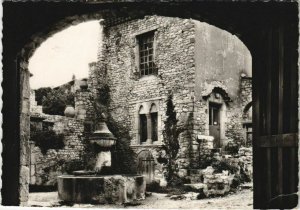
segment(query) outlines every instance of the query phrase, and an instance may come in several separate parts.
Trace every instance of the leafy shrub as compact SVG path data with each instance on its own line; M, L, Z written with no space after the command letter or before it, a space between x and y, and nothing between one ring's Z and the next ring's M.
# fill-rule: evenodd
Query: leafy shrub
M240 184L242 183L241 176L239 175L235 175L230 186L232 190L233 190L237 189Z
M158 182L153 181L153 182L150 183L146 185L146 191L151 192L160 192L160 194L163 190L165 192L161 186L160 186Z
M66 105L70 105L74 106L75 104L74 93L70 92L71 91L65 92L65 89L61 88L58 89L52 89L44 96L43 97L42 102L43 108L43 112L47 114L56 115L64 115L64 111L66 107Z
M164 122L165 128L163 132L163 138L164 144L163 148L166 152L167 165L166 170L166 178L169 186L177 186L180 179L181 178L178 178L176 174L177 168L176 159L179 149L179 134L183 131L181 127L180 129L177 124L178 120L176 117L175 107L173 103L173 98L172 94L170 94L167 100L166 121Z
M49 93L53 90L49 87L42 87L44 88L40 88L36 90L35 91L35 100L37 101L37 105L42 105L43 97L46 97L48 93Z
M72 160L65 163L63 167L63 171L69 174L70 174L75 171L82 170L86 169L85 168L85 165L83 161L82 160L74 159L76 160Z
M31 140L34 141L36 146L38 146L41 150L42 154L44 154L45 155L49 149L61 149L65 146L64 143L64 138L63 134L57 134L52 130L48 130L44 131L40 131L36 132L31 136Z
M227 161L223 160L214 160L211 165L215 170L215 172L220 173L222 173L223 170L226 170L230 172L228 173L235 174L239 169L239 168L235 166L229 164Z
M203 169L207 168L207 167L212 165L212 163L216 160L214 159L213 159L212 155L208 155L201 157L202 156L198 156L198 165L199 169Z
M106 84L103 85L103 86L97 89L98 90L99 98L98 97L99 102L105 106L109 105L110 99L110 89L108 85Z
M232 141L229 141L227 145L225 147L225 152L226 150L229 154L233 155L238 153L239 149L239 145L235 143L235 142L231 140Z

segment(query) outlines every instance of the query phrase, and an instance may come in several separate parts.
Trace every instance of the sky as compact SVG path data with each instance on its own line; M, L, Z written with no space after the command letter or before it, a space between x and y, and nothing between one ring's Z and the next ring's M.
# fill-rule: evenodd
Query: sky
M33 90L41 87L55 87L70 81L72 78L73 73L77 79L83 78L88 76L88 63L97 61L97 56L100 38L100 26L99 21L90 21L69 27L55 34L42 43L40 47L35 52L29 61L29 70L33 75L30 79L30 85Z

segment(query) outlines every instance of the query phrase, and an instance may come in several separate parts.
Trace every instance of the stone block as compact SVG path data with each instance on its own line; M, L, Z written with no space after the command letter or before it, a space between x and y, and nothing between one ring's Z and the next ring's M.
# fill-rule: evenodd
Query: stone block
M25 166L21 166L20 173L20 201L21 205L26 205L27 201L28 203L29 195L29 186L30 178L29 167Z
M187 176L187 169L179 169L178 173L177 173L179 177L183 178Z
M130 202L136 200L145 199L145 195L146 183L143 176L135 175L130 175L126 176L121 175L101 176L83 176L63 175L58 177L58 193L59 199L69 202L80 203L97 203L101 204L108 203L120 204Z
M207 185L202 183L196 183L192 184L184 184L184 188L186 191L195 192L200 192L205 188L207 188Z

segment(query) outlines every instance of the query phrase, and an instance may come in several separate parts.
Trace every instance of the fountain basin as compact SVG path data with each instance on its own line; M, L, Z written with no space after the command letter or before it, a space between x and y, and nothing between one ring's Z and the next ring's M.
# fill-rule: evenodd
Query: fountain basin
M129 175L80 175L79 176L73 175L64 175L58 176L58 195L59 199L67 202L78 203L89 203L104 204L109 203L118 204L127 203L136 200L140 200L145 198L145 194L146 184L144 177L140 175Z

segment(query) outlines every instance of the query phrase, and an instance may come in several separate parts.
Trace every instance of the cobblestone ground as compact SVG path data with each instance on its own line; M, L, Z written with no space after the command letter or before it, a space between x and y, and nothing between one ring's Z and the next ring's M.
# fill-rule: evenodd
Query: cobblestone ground
M250 189L244 189L233 194L229 194L223 197L211 198L207 199L195 200L186 199L180 200L171 200L170 197L166 197L166 194L154 193L142 201L139 201L140 204L135 206L127 206L126 208L148 209L152 208L157 209L253 209L253 191ZM57 192L40 192L38 193L30 193L29 198L29 206L43 207L68 207L60 205L59 204L57 196ZM116 208L120 209L126 206L120 205L100 205L80 204L76 204L71 207L86 208Z

